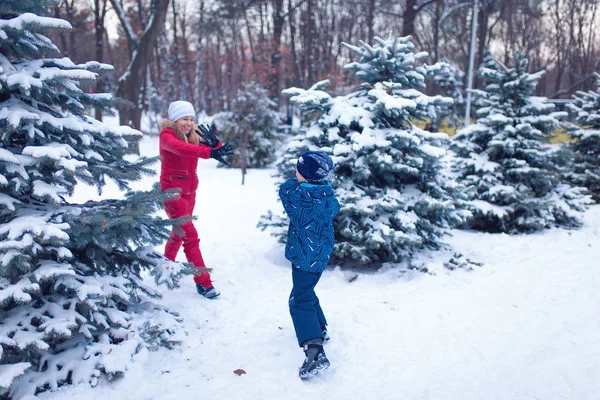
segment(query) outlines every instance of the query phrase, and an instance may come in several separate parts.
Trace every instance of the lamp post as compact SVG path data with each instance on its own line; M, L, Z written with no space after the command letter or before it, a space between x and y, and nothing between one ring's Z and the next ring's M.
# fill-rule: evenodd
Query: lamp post
M471 96L471 92L473 84L473 69L474 65L475 49L476 35L478 14L479 4L479 0L474 0L473 5L472 29L471 34L470 51L469 55L468 78L467 91L466 112L464 124L465 127L469 125L470 121Z

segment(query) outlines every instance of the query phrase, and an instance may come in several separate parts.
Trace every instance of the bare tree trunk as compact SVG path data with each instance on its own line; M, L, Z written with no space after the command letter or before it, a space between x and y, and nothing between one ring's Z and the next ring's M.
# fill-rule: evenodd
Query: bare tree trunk
M246 130L240 134L240 164L242 175L242 186L245 182L245 178L247 171L247 166L248 164L247 155L249 143L249 132Z
M181 24L182 30L181 39L183 48L184 62L183 71L185 75L186 81L185 89L186 87L187 96L192 104L196 104L195 97L195 91L192 85L194 84L193 75L193 68L189 67L192 65L189 47L188 30L187 7L185 6L181 13Z
M285 18L283 12L283 0L273 0L273 30L271 55L270 82L270 96L278 105L279 103L280 66L281 56L280 51L282 31Z
M196 110L201 110L202 108L206 108L206 101L205 90L203 90L202 85L204 84L203 79L203 73L205 66L203 62L204 45L203 43L205 35L204 34L205 0L199 0L198 17L197 35L196 48L195 73L194 83L195 97L195 103L194 103Z
M298 56L297 53L295 37L296 37L296 23L294 13L294 8L292 5L292 0L288 0L288 6L290 35L290 43L292 55L293 69L295 74L296 82L300 87L304 87L302 76L300 72Z
M78 62L77 59L77 48L75 39L76 35L75 29L69 33L69 43L68 50L66 53L74 62ZM67 21L74 21L75 11L75 0L65 1L65 7L67 15ZM67 49L66 42L65 40L65 47L63 48Z
M263 4L261 3L259 8L260 24L259 37L259 41L260 43L264 43L265 37L265 21L263 9Z
M70 52L69 52L66 39L66 35L69 34L60 30L59 33L61 45L62 53L66 56L68 57ZM60 4L56 3L54 9L54 17L58 19L62 18L60 10Z
M403 16L402 36L406 36L410 35L414 36L415 26L415 21L417 14L417 0L406 0L406 5Z
M180 58L179 52L178 21L179 12L177 2L176 0L172 0L171 6L173 21L172 31L173 35L173 43L171 52L171 56L173 61L172 67L174 71L173 72L174 80L173 82L175 90L174 96L178 99L182 99L181 71Z
M406 36L411 35L417 43L419 41L418 37L415 33L415 24L416 18L419 12L429 5L438 0L424 0L420 3L417 2L417 0L406 0L406 7L404 11L403 18L402 36Z
M137 45L127 69L123 75L119 80L117 91L117 96L130 101L133 105L133 108L125 109L121 108L119 117L121 125L132 125L136 130L140 128L141 117L143 104L140 104L140 96L146 70L145 67L148 64L152 54L152 48L165 21L169 2L168 0L152 0L152 15L150 19L150 23L147 27L139 40L135 38ZM122 24L130 25L125 13L117 13ZM120 4L116 4L117 0L110 0L114 8L120 8Z
M556 43L556 71L557 75L556 77L554 91L555 93L560 90L561 86L562 77L564 72L564 53L566 50L564 47L564 34L562 22L561 7L561 0L555 0L554 18L554 22L556 29L556 37L555 35Z
M247 31L248 38L251 56L251 61L253 66L256 60L255 53L253 36L252 32L251 25L248 18L247 11L247 10L244 4L243 13L243 14Z
M512 1L508 1L507 6L505 10L506 12L506 16L505 18L507 23L508 37L508 45L506 49L506 54L509 59L511 58L516 49L515 38L513 23L513 15L514 11Z
M314 0L308 0L307 3L305 29L306 35L304 39L305 45L304 50L305 54L306 76L306 81L310 86L316 81L315 77L314 64L314 35L316 34L315 23L315 18L313 8Z
M476 59L478 60L475 66L482 64L485 53L485 49L487 42L488 25L489 17L489 13L483 6L478 13L477 30L477 50ZM473 81L473 87L477 89L478 85L479 79L475 78Z
M115 64L115 58L114 60L113 50L109 40L108 33L106 29L104 29L104 42L106 46L110 64L113 65Z
M104 23L107 7L107 0L94 0L95 45L96 53L96 61L101 62L103 61L104 48L103 43L105 34ZM96 92L99 93L103 92L103 83L99 77L96 84ZM95 107L95 118L98 120L102 120L102 111L101 107Z
M573 84L575 80L575 74L573 68L576 63L576 56L573 56L573 50L575 46L575 5L574 3L578 0L571 0L569 10L569 21L570 19L569 28L569 38L570 60L570 65L571 67L569 71L569 85Z
M214 89L213 99L216 99L216 107L221 110L223 109L223 96L220 94L224 91L223 85L224 87L223 69L221 65L215 63L214 68L216 69L217 73L216 87ZM213 62L218 60L220 56L221 50L221 36L219 35L216 37L217 43L215 51L216 52Z
M434 62L438 62L440 59L440 37L441 23L440 18L441 20L443 12L442 5L442 0L436 0L435 14L434 29L434 45L435 51L434 58Z
M368 4L366 20L367 28L367 42L371 42L374 36L374 17L376 5L376 0L368 0Z

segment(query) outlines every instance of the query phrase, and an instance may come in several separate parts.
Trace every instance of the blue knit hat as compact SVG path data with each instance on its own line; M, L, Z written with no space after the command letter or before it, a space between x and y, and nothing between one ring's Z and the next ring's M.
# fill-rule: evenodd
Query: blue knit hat
M297 171L310 183L322 183L328 180L334 168L334 164L329 155L321 151L307 151L300 156L297 163Z

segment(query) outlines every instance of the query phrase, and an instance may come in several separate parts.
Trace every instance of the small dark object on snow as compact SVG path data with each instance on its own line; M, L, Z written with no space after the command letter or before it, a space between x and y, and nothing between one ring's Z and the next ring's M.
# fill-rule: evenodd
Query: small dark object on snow
M246 372L246 371L242 369L237 369L233 371L236 375L240 376L247 373Z

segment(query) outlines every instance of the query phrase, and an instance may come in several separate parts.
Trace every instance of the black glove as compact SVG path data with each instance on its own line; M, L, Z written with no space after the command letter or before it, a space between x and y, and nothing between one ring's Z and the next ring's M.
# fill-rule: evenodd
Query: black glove
M222 147L215 149L211 149L210 152L210 157L215 159L218 161L227 165L229 165L229 163L225 161L223 157L229 156L233 154L233 152L234 146L228 142L226 142Z
M200 143L208 146L212 148L214 148L219 145L219 140L209 125L200 125L199 127L200 131L196 130L197 134L204 139L204 141Z

